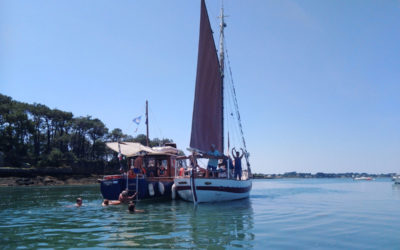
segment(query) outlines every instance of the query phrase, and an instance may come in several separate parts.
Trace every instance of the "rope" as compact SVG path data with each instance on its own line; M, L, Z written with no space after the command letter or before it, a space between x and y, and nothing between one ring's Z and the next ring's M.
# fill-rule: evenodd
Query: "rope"
M151 108L149 106L149 113L151 114L151 118L154 122L154 124L158 130L160 138L159 139L161 144L161 141L166 138L163 137L163 134L156 116ZM153 138L157 138L155 137L153 136ZM160 146L162 145L158 145ZM150 118L149 119L150 121Z
M246 143L244 136L242 124L240 115L238 103L237 98L236 91L234 83L233 78L228 51L226 46L225 47L226 57L228 65L230 79L231 85L233 92L233 97L234 107L236 112L236 116L237 118L241 136L245 152L245 157L247 165L249 172L251 172L250 169L249 155L247 150ZM226 45L226 41L225 44Z

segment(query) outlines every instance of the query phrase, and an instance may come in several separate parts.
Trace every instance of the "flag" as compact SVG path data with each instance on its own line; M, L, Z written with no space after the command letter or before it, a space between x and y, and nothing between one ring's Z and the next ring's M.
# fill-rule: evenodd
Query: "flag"
M141 116L134 118L133 121L135 123L138 125L139 125L141 120Z

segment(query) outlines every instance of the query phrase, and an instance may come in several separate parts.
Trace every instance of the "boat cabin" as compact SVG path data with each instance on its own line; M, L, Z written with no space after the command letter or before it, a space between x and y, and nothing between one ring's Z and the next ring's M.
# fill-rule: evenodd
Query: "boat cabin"
M178 174L178 167L186 166L185 162L181 159L177 159L179 151L171 145L149 148L138 143L128 142L110 142L105 145L122 156L123 154L127 159L127 165L121 165L121 173L116 175L109 175L105 176L100 181L102 194L105 199L116 200L122 191L127 190L131 194L138 192L137 196L139 199L171 197L171 188L175 178Z

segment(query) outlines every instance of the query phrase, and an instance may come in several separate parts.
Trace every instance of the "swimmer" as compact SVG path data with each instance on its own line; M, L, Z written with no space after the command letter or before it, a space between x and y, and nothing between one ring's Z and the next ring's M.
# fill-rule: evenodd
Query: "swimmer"
M111 201L107 199L104 199L102 205L103 206L114 205L118 205L122 203L119 201L111 200Z
M76 207L81 207L82 205L82 200L79 196L76 200L75 208Z
M137 192L133 195L132 196L128 196L128 192L129 191L126 190L122 191L118 198L119 202L123 203L127 203L131 200L132 200L136 197L137 193Z
M142 213L145 211L143 210L139 210L135 209L135 203L131 202L128 207L129 214L130 213Z

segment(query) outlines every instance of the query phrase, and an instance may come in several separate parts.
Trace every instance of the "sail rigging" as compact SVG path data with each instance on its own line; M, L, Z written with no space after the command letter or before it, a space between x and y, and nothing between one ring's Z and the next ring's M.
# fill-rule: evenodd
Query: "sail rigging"
M245 138L244 136L242 123L240 114L239 109L238 101L237 100L236 89L234 84L232 72L229 57L228 51L226 48L227 63L228 63L230 82L230 89L232 93L234 110L238 124L239 129L243 147L244 147L245 157L246 163L248 170L249 173L251 173L249 158L249 152L248 154Z

